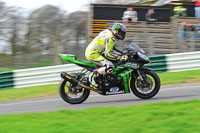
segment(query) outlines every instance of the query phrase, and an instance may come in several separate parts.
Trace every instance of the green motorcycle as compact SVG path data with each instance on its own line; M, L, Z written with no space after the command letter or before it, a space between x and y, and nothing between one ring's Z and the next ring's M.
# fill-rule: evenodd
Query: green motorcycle
M93 72L96 68L101 67L97 64L92 62L84 61L80 61L76 59L75 55L67 54L60 54L60 56L63 60L68 61L82 67L84 68L81 72L71 73L65 72L61 72L61 80L59 84L59 93L62 99L68 103L73 104L78 104L83 102L87 99L90 94L90 91L93 91L99 94L104 95L129 94L131 91L138 97L144 99L148 99L153 97L159 92L160 86L160 81L159 77L155 72L148 68L144 67L144 64L150 63L150 60L143 50L132 41L128 47L128 48L124 49L124 53L128 54L128 60L125 62L120 61L112 62L115 66L112 72L102 77L102 76L94 79L98 85L97 87L92 86L89 81L88 78L89 73Z

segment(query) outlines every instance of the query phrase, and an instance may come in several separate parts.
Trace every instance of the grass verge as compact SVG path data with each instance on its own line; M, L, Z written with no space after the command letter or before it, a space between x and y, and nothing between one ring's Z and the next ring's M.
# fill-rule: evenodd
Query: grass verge
M13 70L18 70L20 68L9 68L5 67L7 68L0 68L0 72L12 71Z
M56 95L57 94L58 96L58 85L45 85L43 86L28 87L24 88L16 88L6 89L0 90L0 101L5 101L21 99L32 98L36 97L40 97L52 95Z
M53 95L58 95L58 85L47 85L43 86L37 86L33 87L21 88L10 89L0 90L0 101L6 101L20 99L30 98L46 96ZM161 80L162 85L168 84L181 83L189 82L200 81L200 70L192 70L192 71L174 72L172 72L160 73L159 76Z
M176 72L172 72L160 73L158 74L161 80L162 85L168 84L183 83L192 82L196 82L200 81L200 70L191 70L189 71Z
M200 100L192 100L190 101L186 101L170 103L155 103L147 104L136 106L116 107L94 108L76 111L63 110L55 112L41 113L31 113L12 115L6 115L0 116L0 132L5 133L23 133L21 132L41 133L95 133L147 133L199 133L200 129L200 115Z

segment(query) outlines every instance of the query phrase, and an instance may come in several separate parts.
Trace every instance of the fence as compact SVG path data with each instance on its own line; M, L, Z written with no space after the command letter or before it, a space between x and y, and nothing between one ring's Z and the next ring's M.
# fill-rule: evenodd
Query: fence
M0 89L13 88L21 88L25 87L36 86L52 84L58 84L58 83L60 79L60 72L63 71L72 72L76 72L82 70L82 68L77 66L78 65L70 64L66 64L64 65L60 65L45 67L34 68L28 69L17 70L6 72L1 72L0 75ZM151 62L152 63L145 66L148 67L152 69L157 72L164 72L169 71L173 72L178 71L193 70L200 69L200 51L198 52L192 52L184 53L156 55L154 56L150 56Z
M125 24L127 27L127 31L126 38L128 39L132 39L150 55L165 54L170 54L184 52L200 51L200 38L194 37L193 33L191 33L190 38L186 38L184 39L179 37L179 26L181 22L184 22L196 24L200 24L200 19L196 18L180 17L172 17L171 20L173 21L169 22L159 22L155 24L146 24L145 22L141 22L139 21L136 25L132 24ZM91 28L90 39L92 39L101 31L112 26L114 22L115 23L120 23L123 21L121 20L93 20L91 23Z

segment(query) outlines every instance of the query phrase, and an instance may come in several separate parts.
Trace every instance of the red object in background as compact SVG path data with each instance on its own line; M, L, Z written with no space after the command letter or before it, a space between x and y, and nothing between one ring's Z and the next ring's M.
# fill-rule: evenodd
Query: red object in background
M194 3L195 1L195 7L200 7L200 0L193 0Z
M196 1L195 4L196 7L200 7L200 1Z
M123 21L124 24L127 24L129 22L127 21Z

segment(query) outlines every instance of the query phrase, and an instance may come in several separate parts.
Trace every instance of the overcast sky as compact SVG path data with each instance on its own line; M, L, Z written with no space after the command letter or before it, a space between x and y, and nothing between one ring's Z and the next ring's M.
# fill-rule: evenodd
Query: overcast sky
M40 7L44 5L49 4L57 6L64 10L68 11L69 12L73 12L79 10L87 10L89 3L93 0L0 0L1 1L5 2L7 5L20 7L32 10Z

